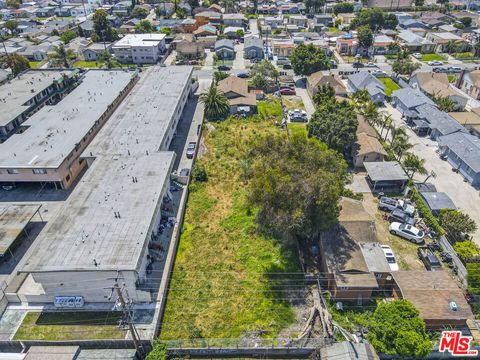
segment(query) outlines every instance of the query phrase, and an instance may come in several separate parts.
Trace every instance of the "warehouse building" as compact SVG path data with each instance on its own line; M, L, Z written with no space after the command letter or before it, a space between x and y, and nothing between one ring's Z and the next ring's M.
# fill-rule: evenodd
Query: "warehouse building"
M134 84L137 76L135 72L119 70L113 71L89 70L78 79L79 85L55 105L46 105L22 123L23 131L13 135L0 145L0 182L5 184L30 183L48 183L57 188L69 188L86 165L80 155L106 121Z
M82 155L89 167L59 212L48 223L33 245L19 271L28 274L16 293L20 302L53 302L57 296L82 298L81 302L94 303L113 301L108 298L109 292L105 288L112 286L112 278L119 276L130 298L138 302L148 302L152 301L150 291L143 286L147 280L147 268L152 260L149 254L149 244L158 234L164 199L169 197L170 177L176 153L167 151L192 89L192 67L150 67Z

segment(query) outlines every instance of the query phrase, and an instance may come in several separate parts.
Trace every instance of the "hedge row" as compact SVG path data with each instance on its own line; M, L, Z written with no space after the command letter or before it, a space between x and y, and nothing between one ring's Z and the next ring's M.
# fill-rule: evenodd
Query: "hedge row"
M434 231L435 231L438 236L444 235L445 231L439 223L437 219L431 212L425 204L422 199L416 188L412 187L411 196L412 199L415 203L419 213L423 218L426 224Z

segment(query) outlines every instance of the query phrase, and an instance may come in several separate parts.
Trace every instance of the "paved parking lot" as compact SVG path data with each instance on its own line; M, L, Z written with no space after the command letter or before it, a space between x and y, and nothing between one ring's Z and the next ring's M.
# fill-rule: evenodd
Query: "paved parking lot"
M434 184L439 192L446 192L458 208L472 217L480 228L480 192L468 183L464 181L462 176L452 171L451 165L446 161L441 160L436 151L438 147L436 142L426 138L419 137L407 126L401 118L400 112L387 103L386 111L391 114L395 122L396 126L405 126L411 143L414 147L410 151L422 158L426 160L425 167L429 172L433 170L436 174L436 178L431 178L427 181ZM480 246L480 229L473 236L473 240ZM420 181L424 181L425 176L417 175L414 180Z

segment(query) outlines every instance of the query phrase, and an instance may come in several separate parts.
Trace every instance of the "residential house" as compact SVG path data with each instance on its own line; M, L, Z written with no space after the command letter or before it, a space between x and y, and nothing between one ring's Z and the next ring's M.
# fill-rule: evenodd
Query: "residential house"
M44 6L46 7L41 7L36 10L35 15L38 17L45 18L53 16L55 13L55 7L51 6Z
M480 101L480 70L474 70L472 71L464 70L460 75L459 79L457 81L456 86L473 98Z
M208 9L211 11L221 14L224 10L220 5L216 4L211 4L213 5L210 5Z
M353 19L356 18L356 14L352 13L345 13L341 14L338 14L337 17L341 22L342 25L350 25Z
M136 25L138 25L139 24L141 20L137 18L133 18L124 22L120 27L120 31L123 33L135 33L136 31Z
M396 90L392 92L392 105L398 109L401 113L403 117L410 118L416 118L418 115L415 110L418 106L426 104L436 106L434 102L430 98L425 95L419 90L407 87L402 89Z
M344 85L341 79L333 74L326 74L325 75L323 71L319 71L314 73L307 77L307 90L309 94L312 99L321 87L325 85L329 85L333 87L335 91L335 96L344 97L348 96L347 90Z
M468 45L465 39L453 33L447 32L430 32L426 34L426 39L432 42L436 45L436 51L441 52L445 51L445 47L448 43L452 42L458 45L462 45L466 46Z
M195 19L185 18L187 19L182 19L181 24L181 25L179 28L181 32L188 33L192 33L197 29L197 25Z
M328 289L333 299L337 301L344 301L361 305L364 301L368 301L383 288L384 280L391 271L376 237L375 222L372 216L365 211L361 202L353 199L342 198L340 202L339 224L329 230L322 233L319 240L320 258L319 269L323 275L321 282L322 287Z
M392 273L394 285L393 290L394 299L405 299L412 303L419 312L420 317L425 321L427 329L432 330L443 330L446 326L450 329L461 329L466 328L466 321L474 318L470 306L466 301L462 290L448 272L444 270L438 271L399 271ZM456 307L452 308L452 303L455 303Z
M358 72L348 76L348 87L351 92L355 92L359 90L366 90L370 96L372 101L377 104L381 104L384 102L386 94L385 93L385 85L379 81L376 77L371 74L367 72Z
M201 59L205 57L205 48L208 47L205 43L197 40L193 35L194 34L178 34L172 43L177 53L178 57L190 59Z
M420 19L428 24L438 24L435 26L438 26L449 23L453 20L452 19L449 15L436 11L428 11L426 12L422 12L420 16Z
M116 58L119 62L141 64L153 64L157 62L165 52L165 34L128 34L114 44L112 48Z
M86 47L83 51L83 58L87 61L96 61L100 59L101 54L105 51L111 52L112 47L112 43L108 43L107 42L103 43L92 43Z
M332 16L328 14L316 14L318 15L314 15L314 17L311 29L318 32L322 30L324 28L332 27L334 24L334 20Z
M412 8L414 4L414 0L368 0L366 6L366 7L371 8L379 8L385 10L399 10Z
M279 11L283 14L299 14L306 9L304 4L300 2L301 3L286 3L282 4L278 7Z
M194 35L198 37L207 36L212 36L217 34L217 28L214 26L210 24L206 24L206 25L199 26L193 33Z
M356 37L353 37L353 35L349 33L347 33L342 36L337 37L336 42L336 48L337 52L341 55L353 56L357 54L357 51L359 46L358 41Z
M469 11L464 10L456 12L451 12L450 15L455 19L459 21L459 20L463 18L468 17L472 19L472 26L475 27L478 23L480 20L480 15L477 13L476 13Z
M229 76L229 77L218 82L218 89L223 92L229 101L231 114L243 114L248 115L255 114L257 111L256 94L248 92L248 80L239 78L236 76Z
M399 25L402 29L421 28L426 28L429 26L419 19L407 19L405 20L399 21Z
M132 5L132 1L124 0L126 1L122 1L115 3L112 7L112 14L113 14L121 18L124 18L128 16Z
M396 49L392 49L390 45L394 44L394 40L390 37L385 35L375 35L373 43L368 52L372 54L370 55L378 55L391 54L396 52Z
M472 108L471 111L451 112L448 114L460 124L466 128L471 134L476 136L480 138L480 108Z
M86 20L82 22L79 26L83 32L84 36L86 37L90 37L93 35L94 31L94 24L92 20Z
M289 24L297 26L299 28L301 28L306 29L308 26L308 19L306 16L302 15L294 15L287 18L287 24Z
M420 72L416 72L410 79L409 83L414 89L418 89L430 97L445 97L451 99L456 105L455 111L463 111L467 103L467 98L461 95L453 89L446 73Z
M219 59L228 60L233 60L235 57L234 43L232 40L226 39L222 39L216 41L214 49L215 49L215 53Z
M397 35L397 39L401 45L407 48L410 52L414 52L431 53L435 51L435 43L424 38L416 34L409 30L401 30Z
M72 39L69 43L65 45L65 48L74 52L77 56L77 57L82 55L84 50L85 50L90 43L90 40L88 40L82 37L75 37L77 38Z
M281 15L273 17L265 17L263 20L263 25L266 26L270 27L271 29L275 29L282 28L284 24L284 17Z
M286 58L290 56L295 48L298 46L291 41L289 39L288 41L284 41L274 40L273 42L272 51L273 49L273 54L278 57L282 57Z
M444 192L428 191L425 192L421 191L419 193L423 201L427 207L432 213L435 216L439 216L442 209L453 210L457 209L455 205L448 195Z
M441 136L451 134L457 132L462 132L467 133L467 130L448 114L440 110L435 106L424 104L423 105L417 106L415 110L417 120L411 121L417 126L413 129L418 133L422 133L430 136L431 139L436 140Z
M439 138L438 140L440 152L443 155L447 156L447 161L451 164L453 168L458 169L459 173L470 183L474 186L480 186L480 139L473 135L461 132L456 132Z
M197 24L197 26L202 26L208 24L216 25L220 25L221 23L221 17L222 15L217 12L213 11L206 11L198 13L194 16Z
M458 28L454 26L449 24L445 24L438 27L438 31L441 32L449 32L459 36L463 33L463 30L459 29Z
M246 24L246 19L244 15L240 13L236 13L234 14L224 14L223 17L223 24L226 26L236 27L245 28Z
M409 179L407 175L399 163L395 161L384 161L382 162L364 162L364 166L367 172L367 181L371 187L373 192L401 192L405 187Z
M357 116L359 124L356 131L357 139L352 147L352 163L355 168L364 168L364 162L370 162L383 161L387 155L387 153L378 139L375 130L365 121L364 116Z
M243 32L245 30L241 27L235 27L229 26L224 29L223 33L226 37L230 39L234 39L241 38L241 35L239 38L238 33L239 31Z
M244 57L248 59L263 59L264 57L263 41L259 38L255 36L247 36L244 40Z

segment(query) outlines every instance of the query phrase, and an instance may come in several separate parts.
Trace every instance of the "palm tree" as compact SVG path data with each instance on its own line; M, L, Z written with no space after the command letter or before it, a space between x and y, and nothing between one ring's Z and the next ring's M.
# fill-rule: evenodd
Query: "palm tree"
M381 128L380 133L380 137L383 138L383 132L386 127L387 131L385 139L385 141L388 134L389 129L390 130L393 123L392 115L390 114L387 115L382 117L380 121Z
M379 119L380 117L377 106L376 107L375 103L370 100L364 105L362 112L362 114L370 125L375 126L379 124Z
M401 161L402 156L410 149L414 146L408 142L408 139L406 135L396 135L394 139L391 143L391 147L393 151L397 157L397 161Z
M229 102L226 96L219 90L213 81L209 89L202 93L199 97L200 102L204 104L205 108L204 113L207 119L221 119L228 115L230 109Z
M424 165L425 165L425 160L420 158L416 155L411 153L406 153L403 161L403 165L406 170L408 175L410 179L413 179L414 173L418 173L422 175L426 175L428 173Z
M76 56L73 50L69 49L66 49L64 45L60 44L59 46L54 46L53 51L49 56L51 60L52 60L54 64L68 68L70 67L69 62L69 60L74 59Z

